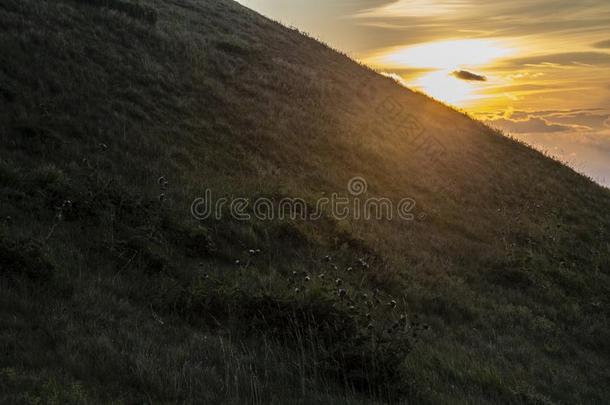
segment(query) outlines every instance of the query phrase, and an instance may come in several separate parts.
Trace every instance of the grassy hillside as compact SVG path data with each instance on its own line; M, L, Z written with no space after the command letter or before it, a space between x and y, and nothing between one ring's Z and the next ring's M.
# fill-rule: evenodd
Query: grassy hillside
M0 0L0 403L106 403L313 404L430 403L598 404L610 402L610 192L564 166L424 96L404 88L319 43L226 0ZM225 211L221 219L195 220L190 203L210 188L215 197L269 198L275 204L285 197L303 198L309 206L333 192L348 197L347 183L357 176L368 181L367 197L414 200L413 220L339 219L327 209L319 220L236 220Z

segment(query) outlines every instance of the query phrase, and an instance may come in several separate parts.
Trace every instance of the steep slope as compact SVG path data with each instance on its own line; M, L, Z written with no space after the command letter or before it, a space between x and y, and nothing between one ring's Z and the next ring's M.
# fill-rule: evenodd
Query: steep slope
M1 0L0 5L0 185L2 189L0 205L0 393L3 402L82 403L357 403L413 401L420 403L601 403L609 399L610 193L575 172L453 110L381 76L316 41L225 0ZM191 204L209 188L215 197L267 198L275 205L284 197L302 198L309 208L333 193L352 198L347 184L356 177L366 180L366 197L414 201L413 219L371 220L336 217L327 206L320 219L237 220L225 210L221 218L194 219Z

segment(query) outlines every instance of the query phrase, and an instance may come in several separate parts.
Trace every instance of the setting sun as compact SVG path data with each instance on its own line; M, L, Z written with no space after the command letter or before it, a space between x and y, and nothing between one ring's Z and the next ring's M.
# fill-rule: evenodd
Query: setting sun
M422 76L413 82L413 87L422 91L434 98L447 103L458 106L463 106L467 105L473 101L482 97L476 94L477 88L475 84L457 79L451 75L451 71L437 71Z
M507 42L493 39L461 39L426 43L412 46L389 48L365 58L366 62L382 70L391 69L418 69L417 74L404 79L408 86L421 91L443 102L459 107L472 107L475 101L488 97L483 94L483 90L490 85L486 76L476 74L492 66L497 60L517 53L518 49L513 45ZM456 72L462 72L461 76L456 76ZM472 74L471 70L478 72Z

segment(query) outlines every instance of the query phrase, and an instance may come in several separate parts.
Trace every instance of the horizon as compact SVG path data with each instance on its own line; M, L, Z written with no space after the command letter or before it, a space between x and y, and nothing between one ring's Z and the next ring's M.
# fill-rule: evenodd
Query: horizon
M393 77L406 86L466 112L563 162L602 185L610 188L610 51L610 36L606 28L610 23L610 4L599 0L588 1L586 7L564 1L558 2L546 1L520 4L499 0L482 4L469 0L450 1L430 0L370 0L340 1L330 4L317 0L304 3L294 0L237 0L242 4L268 17L303 30L383 74Z

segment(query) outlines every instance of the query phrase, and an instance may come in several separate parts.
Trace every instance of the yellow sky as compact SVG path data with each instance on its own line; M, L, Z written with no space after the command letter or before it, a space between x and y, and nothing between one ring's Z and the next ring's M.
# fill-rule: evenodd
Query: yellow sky
M433 97L450 104L463 108L469 107L473 112L477 107L484 108L488 107L489 99L496 98L491 89L506 84L506 80L481 75L472 71L480 72L487 68L494 67L493 63L502 58L519 52L519 48L514 44L495 39L449 39L420 44L383 49L367 55L363 58L364 62L382 71L400 71L405 68L413 68L422 70L411 73L402 72L401 77L409 86L423 91ZM457 72L461 72L469 80L464 80Z
M470 113L564 160L602 183L610 186L610 29L610 0L480 0L240 0L240 2L288 25L295 25L386 74L398 77L408 86Z

